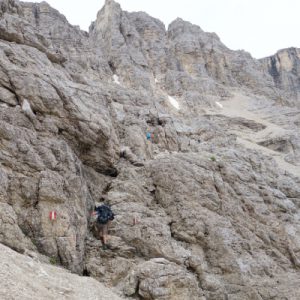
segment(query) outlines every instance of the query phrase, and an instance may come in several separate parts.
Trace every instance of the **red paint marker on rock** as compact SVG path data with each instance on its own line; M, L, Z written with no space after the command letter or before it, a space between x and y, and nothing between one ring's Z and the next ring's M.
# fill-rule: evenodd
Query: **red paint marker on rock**
M133 220L133 225L136 225L140 223L140 222L137 217L134 217Z
M49 217L51 221L55 221L57 217L57 215L56 211L50 211L49 216Z

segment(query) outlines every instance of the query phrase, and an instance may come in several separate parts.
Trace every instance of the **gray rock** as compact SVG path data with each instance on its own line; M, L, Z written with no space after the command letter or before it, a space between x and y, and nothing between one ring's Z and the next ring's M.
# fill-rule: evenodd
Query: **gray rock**
M300 247L299 233L300 181L299 158L300 154L299 117L299 50L294 48L279 51L275 56L256 61L246 51L232 51L223 44L215 33L207 33L197 26L178 18L166 29L163 23L142 12L126 13L115 1L107 0L88 33L68 24L66 18L46 3L26 3L10 0L0 0L0 205L0 242L18 251L38 257L43 255L74 272L91 276L124 294L145 299L298 299ZM110 229L109 249L104 250L98 234L92 230L95 221L90 215L96 203L109 203L116 215ZM54 210L58 219L51 221L48 214Z
M20 252L24 252L26 249L35 250L35 247L28 238L24 234L20 229L17 222L17 217L12 207L5 203L0 203L0 242L5 245Z
M156 258L144 263L140 265L128 275L124 289L126 295L131 296L136 293L144 299L201 299L202 294L195 277L179 267L175 264L171 263L164 259Z
M0 264L1 268L0 275L1 282L0 297L4 299L18 298L21 296L25 299L40 299L44 298L53 299L90 299L117 300L124 299L102 284L91 278L84 277L80 277L56 266L40 262L38 259L33 259L28 256L23 256L0 244Z

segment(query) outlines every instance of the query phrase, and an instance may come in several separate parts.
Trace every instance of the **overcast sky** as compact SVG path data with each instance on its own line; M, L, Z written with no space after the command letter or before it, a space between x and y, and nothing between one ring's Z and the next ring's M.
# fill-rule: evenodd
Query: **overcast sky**
M300 35L299 31L300 27L300 0L118 0L123 10L130 11L144 11L154 17L159 19L164 22L166 26L172 21L178 17L198 25L205 31L211 32L215 32L226 46L234 50L243 49L251 53L255 58L259 58L271 55L275 53L280 49L290 47L300 47ZM104 4L105 0L87 0L83 1L75 0L48 0L47 2L66 16L70 23L74 25L78 25L84 30L88 30L89 25L96 17L97 12Z

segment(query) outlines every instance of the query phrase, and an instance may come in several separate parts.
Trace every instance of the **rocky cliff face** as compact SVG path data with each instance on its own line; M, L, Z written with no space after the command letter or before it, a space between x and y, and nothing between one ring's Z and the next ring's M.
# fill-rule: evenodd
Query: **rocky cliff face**
M1 272L0 270L1 286L0 295L1 299L14 299L19 298L36 300L45 299L70 299L79 300L83 299L92 300L96 299L111 300L119 300L123 299L102 284L91 278L83 277L70 273L63 269L41 262L35 253L26 253L26 255L21 255L0 244L0 260Z
M287 49L280 50L276 55L260 60L273 78L275 86L282 90L284 90L295 106L299 106L299 94L300 88L299 75L300 67L299 62L300 54L300 50L296 48L291 48ZM286 99L282 99L283 102Z
M107 0L87 33L69 25L65 18L45 2L37 4L6 0L0 0L0 242L20 252L34 251L45 255L74 272L91 276L116 289L125 296L136 299L299 299L300 234L300 180L299 49L282 50L272 57L256 61L245 51L232 51L222 44L217 36L180 19L173 21L167 31L161 22L143 13L127 13L113 0ZM93 233L90 213L95 204L104 200L111 205L116 214L111 231L110 250L102 250L101 243ZM57 221L49 221L50 211L57 211ZM146 132L153 133L150 142L146 138Z

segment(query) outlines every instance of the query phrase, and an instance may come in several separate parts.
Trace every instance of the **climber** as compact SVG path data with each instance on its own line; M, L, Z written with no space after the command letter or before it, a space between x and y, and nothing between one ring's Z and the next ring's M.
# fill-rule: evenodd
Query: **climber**
M150 142L151 138L151 134L152 133L148 132L146 134L147 141L148 139Z
M108 234L109 226L111 222L114 218L114 214L111 209L108 205L103 204L103 205L96 207L95 206L95 210L92 214L97 216L96 226L98 230L100 239L101 239L103 244L103 248L105 251L108 247L107 241L108 239Z

